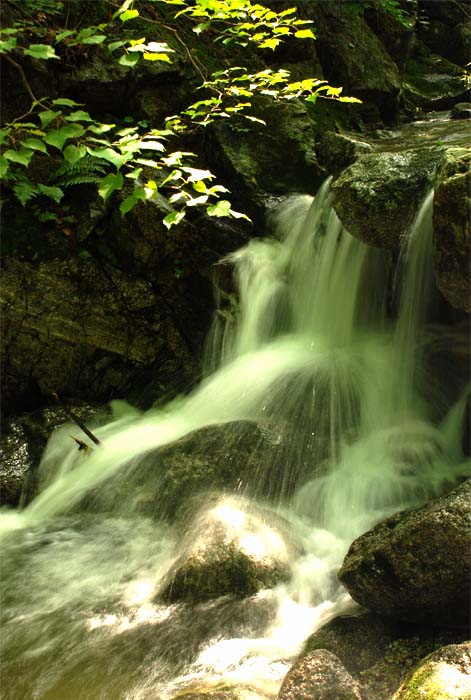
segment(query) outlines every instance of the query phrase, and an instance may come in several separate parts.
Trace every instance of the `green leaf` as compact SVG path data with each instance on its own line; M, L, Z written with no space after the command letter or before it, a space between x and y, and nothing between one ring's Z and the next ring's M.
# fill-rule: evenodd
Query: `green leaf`
M163 53L149 53L147 52L143 54L143 56L144 60L153 61L161 61L171 63L171 59L170 58L167 54Z
M22 142L22 146L27 148L45 153L47 153L47 148L45 144L42 140L35 138L29 138Z
M111 194L116 190L121 189L123 185L124 179L121 173L111 173L101 180L98 186L99 195L103 198L104 202L106 202Z
M62 114L62 111L58 111L46 110L39 113L39 117L41 121L42 127L47 127L51 122Z
M70 138L77 138L84 134L85 132L84 128L78 124L69 124L57 130L49 131L44 138L47 143L61 150L66 140Z
M198 24L197 26L193 28L193 32L197 34L198 35L207 30L211 25L211 21L207 20L206 22Z
M101 124L97 124L87 127L87 131L90 131L96 134L100 135L109 131L115 127L117 125L113 124L107 124L103 123Z
M128 42L124 41L114 41L116 42L111 42L107 47L109 52L111 53L117 49L123 46Z
M91 122L93 121L89 114L82 110L77 110L64 117L65 120L71 122L84 121Z
M17 198L23 206L31 199L36 195L34 188L29 182L21 182L16 184L13 188L14 193Z
M64 194L61 188L53 186L47 186L42 184L38 184L37 188L38 192L52 199L57 203L59 203L64 195Z
M296 31L294 36L299 39L310 38L315 40L315 36L311 29L303 29L305 30L300 30Z
M185 212L183 211L178 212L176 211L169 214L163 219L163 223L167 229L170 229L172 225L177 225L185 216Z
M231 203L227 200L221 200L213 205L207 206L207 212L209 216L216 217L227 217L231 215Z
M269 48L273 50L281 43L281 40L276 38L270 38L272 39L267 39L260 44L260 48Z
M109 148L96 149L88 148L88 153L93 156L103 159L111 163L118 169L130 158L130 155L122 155L112 149L108 147Z
M78 43L89 45L95 45L103 43L107 38L106 35L97 35L99 34L87 37L86 37L77 42Z
M121 56L118 62L120 65L131 68L135 66L139 60L139 54L137 53L134 53L130 54L125 54Z
M66 98L58 98L54 100L53 99L52 104L59 106L70 106L68 107L80 106L80 103L78 103L73 100Z
M75 30L65 30L63 31L58 33L55 38L56 43L57 43L68 37L73 35L76 33Z
M7 160L18 163L25 166L28 166L33 156L33 151L22 147L19 151L17 151L10 149L6 150L3 155Z
M122 22L125 22L129 20L139 16L139 11L135 9L131 10L127 10L118 16Z
M181 167L184 172L189 174L188 181L193 182L199 181L207 179L213 179L216 177L209 170L205 170L197 169L189 167Z
M9 52L15 48L17 43L17 41L15 37L10 37L9 39L5 40L0 40L0 53L5 53Z
M137 180L142 172L143 168L135 168L130 172L125 175L125 177L132 179Z
M83 145L77 146L70 144L64 148L63 153L64 158L69 164L73 165L86 155L87 151L86 147Z
M161 152L165 151L165 148L162 143L161 143L157 141L154 140L150 141L142 141L139 143L140 149L147 150L152 150Z
M30 44L29 48L24 50L24 54L31 56L32 58L46 60L54 58L59 60L59 56L57 56L54 49L50 45L44 44Z
M6 175L9 168L9 163L7 159L2 155L0 155L0 177L2 178Z
M136 188L131 195L130 195L122 202L120 206L120 210L123 215L127 213L133 209L137 205L139 201L146 201L146 194L144 190L140 188Z
M359 99L354 97L348 96L343 96L339 98L340 103L341 102L348 103L362 103L362 100Z

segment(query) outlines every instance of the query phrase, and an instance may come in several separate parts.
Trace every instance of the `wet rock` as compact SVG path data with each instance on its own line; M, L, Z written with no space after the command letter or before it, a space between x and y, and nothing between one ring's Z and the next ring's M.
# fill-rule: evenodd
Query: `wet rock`
M368 608L388 617L412 621L432 620L441 622L445 625L464 625L469 615L470 565L469 560L469 548L471 544L469 482L465 482L447 495L418 508L393 515L382 522L353 542L339 572L339 578L356 601Z
M347 168L333 184L334 200L333 205L343 224L352 235L372 246L392 248L399 248L401 236L405 233L415 214L419 203L432 184L434 174L440 161L440 153L437 148L422 151L409 149L399 152L386 152L363 155L354 164Z
M416 40L415 48L406 66L403 81L403 88L405 99L416 108L427 111L449 109L458 102L466 100L467 94L466 86L463 80L464 72L462 68L440 56L432 53L422 44Z
M136 504L143 513L166 519L172 519L194 498L215 490L224 490L274 499L293 491L300 475L285 469L287 444L289 435L286 427L269 422L235 421L230 423L212 425L195 431L177 441L146 456L130 475L123 472L107 485L106 494L97 494L96 508L107 497L128 488L125 484L128 478L132 484L132 491Z
M168 601L183 600L191 602L206 600L226 595L244 597L252 595L264 588L270 588L290 577L290 563L295 554L295 548L288 538L288 530L282 531L279 526L281 522L286 526L286 521L275 517L273 522L269 512L256 508L249 509L241 500L225 497L216 502L215 507L206 508L190 520L182 546L183 552L169 571L161 585L158 597Z
M293 665L283 682L277 700L362 700L362 693L359 685L344 667L336 655L328 651L322 649L310 652Z
M459 103L453 107L449 116L453 119L471 119L471 103Z
M446 152L442 166L438 174L434 197L433 214L434 237L433 242L433 261L438 286L448 301L456 308L463 309L469 312L471 308L471 292L469 270L469 256L471 233L471 227L469 215L471 199L471 157L467 148L450 148Z
M353 616L342 616L336 618L315 632L307 641L304 653L319 649L324 649L335 654L341 661L349 673L361 684L363 694L366 700L389 700L408 676L413 668L427 655L445 645L461 642L467 638L467 630L445 630L434 627L415 627L393 620L389 620L370 613Z
M32 378L36 382L43 397L55 393L103 402L126 389L141 370L153 368L157 377L170 384L175 377L187 375L188 381L193 373L186 343L150 284L141 279L132 278L116 269L91 259L49 260L36 265L10 258L4 261L1 295L3 322L2 347L2 375L4 400L14 403L27 390Z
M70 419L61 407L51 406L6 421L3 427L0 443L0 505L19 506L20 500L24 504L28 503L36 494L37 484L37 471L44 449L51 434L54 430L65 423L70 423ZM81 402L74 402L70 407L77 416L91 429L101 420L100 416L105 415L106 410ZM75 424L71 424L70 433L85 442L89 440Z
M363 107L354 106L368 120L374 119L390 122L396 118L398 111L398 99L400 88L400 81L398 68L375 33L371 30L364 18L349 10L348 4L330 1L303 3L303 13L314 21L316 32L316 49L327 80L333 85L342 85L346 94L353 95L365 101Z
M361 156L374 150L373 147L368 143L350 135L342 134L338 134L334 132L326 132L320 141L316 148L319 160L322 165L326 167L328 173L333 174L337 174L347 167L355 162Z
M423 697L432 700L471 700L471 642L458 645L450 645L438 650L423 660L394 696L393 700L418 700Z

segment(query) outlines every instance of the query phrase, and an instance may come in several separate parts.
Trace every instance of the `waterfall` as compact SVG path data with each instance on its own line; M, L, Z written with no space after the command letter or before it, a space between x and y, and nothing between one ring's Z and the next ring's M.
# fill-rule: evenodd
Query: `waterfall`
M435 420L431 408L437 391L435 379L427 374L424 332L434 284L430 276L432 192L425 198L404 242L395 279L397 318L390 318L387 301L393 269L389 253L368 247L348 234L334 212L329 178L314 198L301 196L288 199L273 216L273 237L254 240L224 261L233 268L236 290L231 311L220 307L208 346L210 373L193 393L161 409L143 413L117 402L113 420L95 431L102 444L88 456L78 453L70 440L68 427L58 430L50 440L40 467L41 493L20 513L0 512L0 530L7 559L3 575L6 618L3 646L7 658L36 659L27 681L10 698L60 697L60 687L76 698L136 698L171 697L171 688L184 687L187 680L210 683L226 678L256 686L265 680L267 695L274 694L290 660L311 630L350 604L334 575L351 540L390 512L422 502L455 482L465 469L458 441L465 403L447 395L442 401L450 410L442 422ZM243 626L234 639L218 628L197 658L170 659L164 648L169 638L177 651L196 642L188 639L188 624L199 630L198 616L186 618L185 609L152 603L152 593L174 557L177 534L172 527L140 518L133 510L129 490L145 456L199 428L227 422L227 442L231 442L230 422L248 420L284 426L287 439L282 466L261 461L253 475L254 484L281 478L270 507L282 511L303 540L305 553L294 563L291 581L257 597L257 611L271 600L274 614L249 633ZM125 642L125 635L142 625L142 656L133 663ZM91 493L106 500L108 513L96 515L81 510L81 504ZM84 681L80 669L92 653L106 653L107 675L100 681L102 669L88 663ZM222 606L210 612L203 606L199 613L227 621L231 614ZM126 474L125 492L109 488L122 472ZM126 517L121 517L123 501L130 501ZM153 624L163 637L162 645L155 639ZM13 662L8 677L16 677ZM101 636L86 637L95 629ZM23 570L31 572L25 584Z

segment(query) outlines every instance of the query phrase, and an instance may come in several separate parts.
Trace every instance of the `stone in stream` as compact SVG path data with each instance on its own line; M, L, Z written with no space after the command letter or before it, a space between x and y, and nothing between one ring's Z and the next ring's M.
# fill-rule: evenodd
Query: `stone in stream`
M228 595L239 597L250 596L265 588L271 588L280 582L289 578L291 572L290 563L301 551L301 547L294 540L289 530L289 524L279 516L261 508L247 506L241 499L229 498L217 498L215 505L203 508L197 515L191 518L179 550L183 552L174 563L161 583L157 598L172 602L178 600L190 602L201 601Z
M419 204L432 185L434 174L441 160L441 155L437 147L425 150L410 149L399 152L379 152L363 155L345 170L333 184L334 201L333 205L340 219L351 235L372 246L399 249L401 237L405 234L417 211Z
M471 105L469 102L455 104L450 113L450 119L471 119Z
M323 649L310 652L294 664L284 679L277 700L362 700L361 688L357 681L350 675L336 655Z
M468 149L455 147L447 150L441 167L438 174L434 197L433 212L433 261L438 286L445 297L455 308L471 311L471 291L469 269L469 256L471 237L470 208L471 204L471 157Z
M337 617L313 633L306 643L303 654L317 650L324 649L336 655L350 674L361 684L365 697L369 700L391 700L392 696L404 682L413 669L429 654L447 645L459 643L467 639L467 630L447 629L430 626L414 626L381 617L372 613L361 613L357 615L345 615Z
M423 698L430 700L471 700L471 643L467 642L460 645L450 645L442 648L425 658L412 673L394 696L393 700L419 700Z
M444 626L465 625L469 616L471 524L471 510L469 486L468 480L446 495L418 508L398 513L386 519L354 541L347 554L339 573L339 577L354 599L362 605L385 616L410 621L428 621L441 622Z

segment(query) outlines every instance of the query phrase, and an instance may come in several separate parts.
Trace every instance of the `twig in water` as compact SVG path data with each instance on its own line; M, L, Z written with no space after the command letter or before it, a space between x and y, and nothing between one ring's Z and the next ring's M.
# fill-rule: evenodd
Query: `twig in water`
M68 417L75 422L82 431L97 445L101 444L100 440L92 433L75 413L62 401L61 401L56 393L53 393L53 396L57 403L61 406Z

